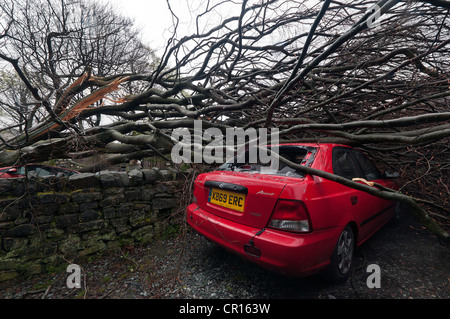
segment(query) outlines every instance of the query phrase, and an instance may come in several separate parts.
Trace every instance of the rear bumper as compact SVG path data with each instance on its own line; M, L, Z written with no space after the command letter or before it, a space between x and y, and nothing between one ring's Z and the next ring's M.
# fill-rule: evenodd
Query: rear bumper
M235 253L269 270L291 276L304 276L318 272L329 264L330 259L339 235L342 228L331 228L304 234L296 234L267 228L259 235L255 236L259 229L240 224L214 215L203 210L193 203L186 210L188 224L201 235ZM260 256L256 257L247 253L244 248L253 237L254 246L260 251Z

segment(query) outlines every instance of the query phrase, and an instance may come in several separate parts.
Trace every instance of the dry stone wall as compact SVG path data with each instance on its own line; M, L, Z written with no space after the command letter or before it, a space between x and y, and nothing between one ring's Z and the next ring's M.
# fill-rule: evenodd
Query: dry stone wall
M48 271L66 262L126 245L146 244L156 237L161 230L168 226L168 218L178 202L180 187L183 179L171 170L143 169L126 172L103 171L96 174L84 173L65 178L50 177L43 179L0 179L0 281L5 281L21 276L27 276Z

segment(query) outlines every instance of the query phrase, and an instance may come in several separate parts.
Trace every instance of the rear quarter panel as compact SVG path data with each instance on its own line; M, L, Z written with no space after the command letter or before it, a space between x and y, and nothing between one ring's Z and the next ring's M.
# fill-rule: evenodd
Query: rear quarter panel
M291 185L287 185L280 196L280 198L287 199L295 199L302 200L305 204L308 210L310 217L313 231L326 229L328 228L343 227L355 219L351 212L350 202L348 200L354 191L350 189L343 193L338 191L338 187L332 182L316 177L308 176L303 185L299 186Z

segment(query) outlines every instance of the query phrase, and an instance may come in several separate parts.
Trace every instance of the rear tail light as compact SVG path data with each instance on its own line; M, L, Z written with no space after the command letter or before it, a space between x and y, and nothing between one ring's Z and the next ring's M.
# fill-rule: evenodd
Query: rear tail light
M292 200L285 200L279 199L276 205L270 221L268 227L287 231L298 232L311 232L310 218L305 205L302 201Z

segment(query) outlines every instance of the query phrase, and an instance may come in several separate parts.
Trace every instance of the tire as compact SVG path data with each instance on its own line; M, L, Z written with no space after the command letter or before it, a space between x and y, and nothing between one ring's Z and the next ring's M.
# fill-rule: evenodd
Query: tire
M351 269L353 264L353 259L355 247L355 241L353 232L350 226L348 224L341 233L337 242L331 258L330 265L328 272L328 278L334 283L338 284L343 283L347 281L351 273Z

